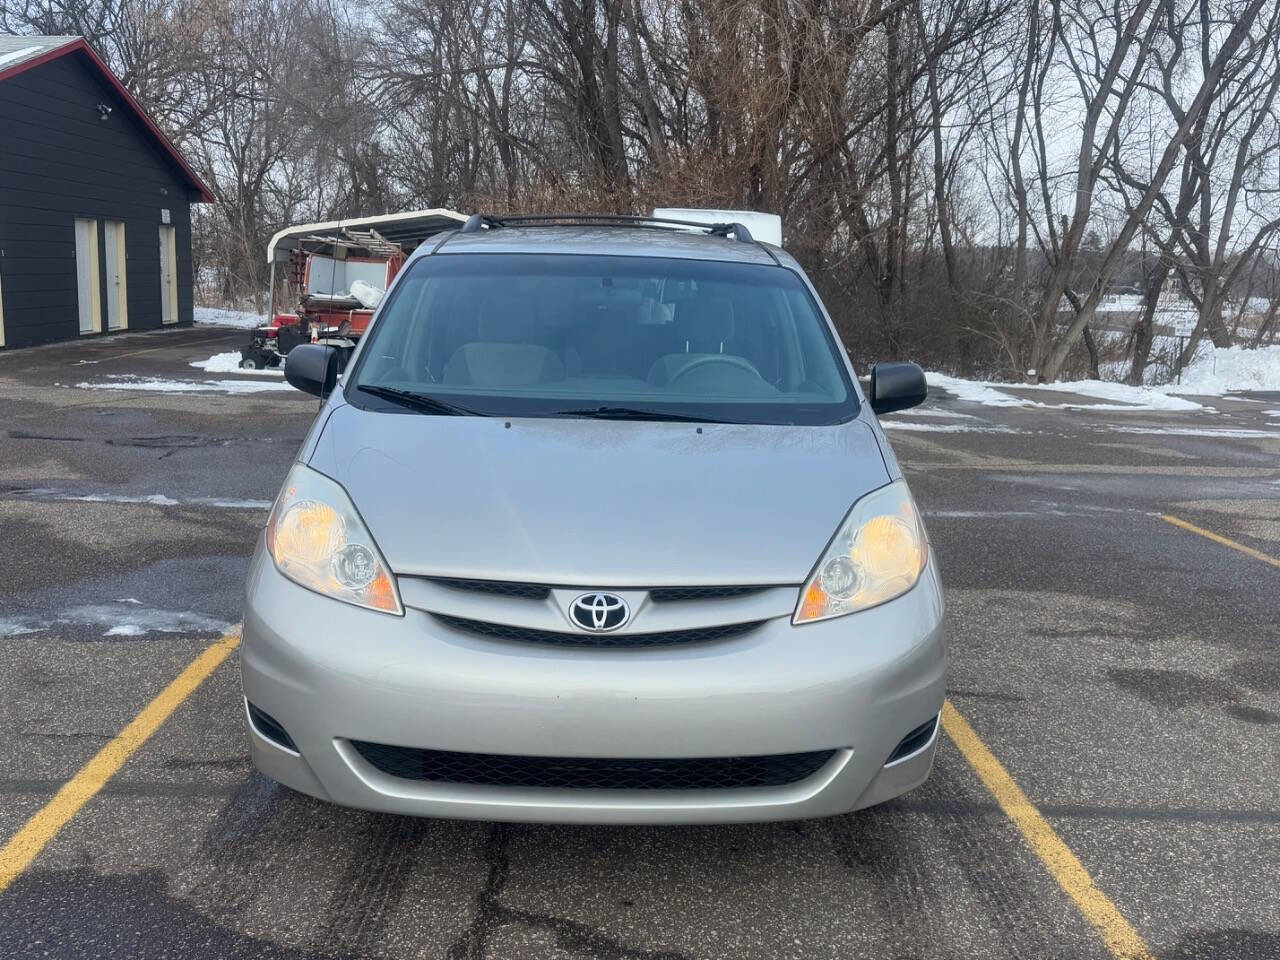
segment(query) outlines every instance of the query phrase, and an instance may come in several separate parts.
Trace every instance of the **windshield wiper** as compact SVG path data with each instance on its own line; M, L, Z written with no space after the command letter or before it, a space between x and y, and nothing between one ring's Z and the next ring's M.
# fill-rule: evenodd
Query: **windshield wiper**
M486 416L488 415L423 394L396 388L374 385L358 384L358 389L373 395L399 404L426 412L444 415L471 416Z
M556 411L553 416L621 420L712 423L723 423L732 422L688 414L650 410L621 406L600 406L592 408Z

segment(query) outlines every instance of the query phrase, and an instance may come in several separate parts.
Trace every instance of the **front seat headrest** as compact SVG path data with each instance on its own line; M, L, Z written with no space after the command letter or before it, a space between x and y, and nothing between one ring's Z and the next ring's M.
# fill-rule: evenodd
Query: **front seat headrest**
M733 339L735 328L733 304L728 298L702 296L676 302L674 319L677 335L683 339L686 353L711 353L724 352L724 344Z
M528 300L511 294L495 294L487 297L480 304L477 325L477 336L480 341L490 342L524 343L529 339L531 306Z

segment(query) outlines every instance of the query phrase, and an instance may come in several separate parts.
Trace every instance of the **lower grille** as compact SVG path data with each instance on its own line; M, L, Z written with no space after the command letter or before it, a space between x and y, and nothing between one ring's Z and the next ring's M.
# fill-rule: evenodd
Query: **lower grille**
M384 774L403 779L441 783L519 787L575 789L696 790L779 786L794 783L813 775L834 756L834 750L767 756L657 759L559 758L463 753L408 748L354 740L350 742L360 756Z
M468 619L433 613L435 618L455 629L500 639L541 644L599 647L641 647L702 642L725 639L742 635L760 626L763 621L642 634L595 634L548 631Z

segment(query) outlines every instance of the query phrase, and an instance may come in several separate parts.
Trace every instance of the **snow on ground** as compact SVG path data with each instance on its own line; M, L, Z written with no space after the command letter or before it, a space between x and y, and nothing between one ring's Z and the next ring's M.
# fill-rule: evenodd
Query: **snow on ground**
M179 393L195 393L210 392L234 394L294 390L288 383L277 381L239 380L178 380L122 374L108 376L108 380L76 383L75 387L85 389L128 390Z
M60 626L87 626L104 628L103 637L127 637L140 636L150 632L172 633L213 632L224 633L232 624L197 613L148 608L131 598L114 602L125 606L106 604L84 605L67 610L51 618L43 619L28 617L0 618L0 637L21 635L44 632Z
M959 399L988 406L1044 406L1042 404L1006 393L996 388L1014 386L1010 384L966 380L935 372L928 372L925 377L929 386L942 388L953 394Z
M1077 404L1067 403L1052 405L1061 408L1084 407L1094 410L1194 411L1203 409L1201 404L1179 397L1171 396L1155 388L1130 386L1122 383L1094 380L1083 380L1045 384L1027 385L1026 389L1071 393L1112 402L1096 404Z
M161 506L194 506L224 509L243 509L266 510L272 506L272 501L265 500L212 497L199 497L176 499L163 494L130 495L105 493L93 494L81 494L50 488L31 488L10 491L11 495L30 499L52 501L96 502Z
M1280 391L1280 344L1252 349L1237 347L1213 349L1198 355L1195 361L1182 372L1181 383L1157 388L1167 392L1206 395L1221 395L1230 391L1251 390Z
M1255 390L1280 391L1280 345L1253 349L1239 347L1205 350L1182 372L1181 383L1136 387L1113 381L1089 380L1036 384L1020 384L964 380L934 372L926 373L928 385L946 390L961 400L989 406L1132 411L1216 411L1184 396L1219 396L1235 391ZM1104 402L1048 403L1018 395L1023 391L1069 393Z
M203 370L209 373L236 373L260 376L277 377L283 377L283 366L271 368L247 370L240 367L241 355L238 351L230 351L216 354L204 360L190 362L190 366Z
M960 433L968 432L977 433L1006 433L1011 434L1024 432L1010 427L995 424L973 425L966 423L941 423L921 422L887 419L881 419L880 424L883 429L912 432Z
M195 306L194 311L194 324L199 325L206 325L252 329L266 322L266 317L261 313L209 307Z
M1108 425L1106 429L1110 432L1132 434L1168 435L1194 437L1251 439L1262 438L1280 440L1280 432L1274 431L1243 428L1202 428L1171 426L1130 426Z
M1051 409L1062 409L1082 407L1097 410L1144 410L1191 411L1203 409L1200 404L1177 397L1172 397L1145 387L1131 387L1124 384L1092 380L1043 384L1010 384L986 381L969 381L929 371L925 377L930 386L942 388L962 400L995 407L1031 407ZM1021 390L1075 393L1085 397L1113 401L1109 403L1052 403L1035 400L1009 392L1014 388Z

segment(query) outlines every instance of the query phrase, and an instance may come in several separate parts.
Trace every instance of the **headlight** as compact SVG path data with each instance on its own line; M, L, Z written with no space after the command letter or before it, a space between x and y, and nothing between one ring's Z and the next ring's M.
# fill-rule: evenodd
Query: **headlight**
M373 610L401 615L403 611L395 582L376 544L342 486L302 464L294 464L267 522L266 546L280 572L298 584L326 596Z
M880 604L899 596L914 586L926 564L928 548L925 532L917 510L904 481L898 480L865 496L852 508L804 586L793 620L794 625L848 614Z

